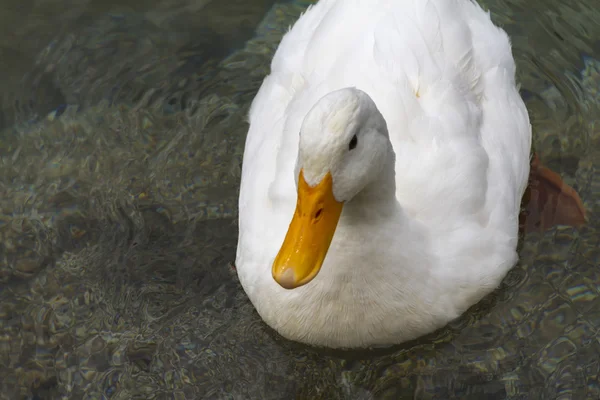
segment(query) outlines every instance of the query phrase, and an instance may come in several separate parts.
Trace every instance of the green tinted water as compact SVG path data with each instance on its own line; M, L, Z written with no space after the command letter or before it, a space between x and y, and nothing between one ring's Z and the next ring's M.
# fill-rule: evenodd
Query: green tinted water
M589 213L589 224L578 231L564 227L526 237L521 244L521 262L508 275L501 288L448 327L422 339L386 351L342 353L312 349L282 340L261 322L227 264L235 259L237 194L248 107L266 72L279 39L308 3L258 1L179 1L110 3L61 1L16 3L3 7L0 26L1 85L0 136L0 399L191 399L208 398L437 399L458 398L477 399L600 398L599 360L600 348L600 221L596 216L600 199L600 47L600 11L595 10L595 1L486 1L494 17L511 35L523 90L534 128L536 148L543 160L579 191Z

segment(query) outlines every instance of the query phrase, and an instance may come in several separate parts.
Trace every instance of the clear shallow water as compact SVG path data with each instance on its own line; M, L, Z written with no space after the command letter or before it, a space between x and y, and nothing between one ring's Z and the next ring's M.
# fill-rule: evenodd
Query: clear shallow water
M444 330L387 351L341 353L312 349L282 340L260 321L228 265L235 255L237 189L248 105L268 70L269 61L280 37L308 3L294 2L273 4L268 1L237 2L167 1L153 4L128 2L125 6L107 3L16 2L3 8L0 40L2 104L0 111L0 302L0 399L322 398L327 399L415 398L422 399L470 398L477 399L599 398L600 310L599 221L596 216L600 199L600 52L600 13L592 0L564 3L557 1L488 1L484 4L512 38L524 96L531 114L536 149L543 160L579 191L589 213L589 224L578 231L565 227L523 238L520 263L509 273L502 287Z

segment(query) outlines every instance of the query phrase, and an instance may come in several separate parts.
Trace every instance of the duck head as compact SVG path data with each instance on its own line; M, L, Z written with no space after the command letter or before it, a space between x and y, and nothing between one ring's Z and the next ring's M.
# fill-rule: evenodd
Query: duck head
M287 289L297 288L312 281L320 271L339 223L344 207L380 177L394 156L385 120L372 99L364 92L354 88L346 88L329 93L321 98L305 116L299 136L299 149L295 172L297 188L297 203L288 231L272 266L272 276L278 284Z

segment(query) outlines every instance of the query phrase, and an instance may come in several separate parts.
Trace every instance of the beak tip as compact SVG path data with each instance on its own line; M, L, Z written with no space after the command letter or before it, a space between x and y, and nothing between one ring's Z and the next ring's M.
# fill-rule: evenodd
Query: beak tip
M286 289L293 289L298 286L296 282L295 275L293 268L286 268L282 273L277 276L274 276L275 281L281 286Z

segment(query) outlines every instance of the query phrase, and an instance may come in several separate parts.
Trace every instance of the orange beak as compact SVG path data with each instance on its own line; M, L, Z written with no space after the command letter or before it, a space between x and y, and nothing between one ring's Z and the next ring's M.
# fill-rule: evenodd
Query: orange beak
M297 288L310 282L319 272L327 253L342 211L343 203L336 200L333 194L333 184L330 172L314 188L308 185L301 169L299 178L297 203L295 212L280 250L275 259L272 268L272 276L278 284L287 289Z

